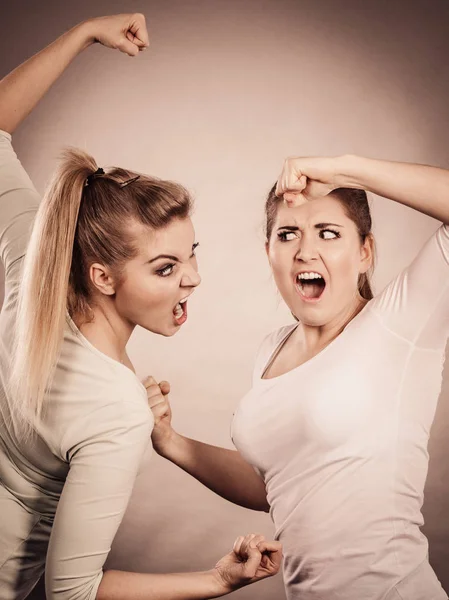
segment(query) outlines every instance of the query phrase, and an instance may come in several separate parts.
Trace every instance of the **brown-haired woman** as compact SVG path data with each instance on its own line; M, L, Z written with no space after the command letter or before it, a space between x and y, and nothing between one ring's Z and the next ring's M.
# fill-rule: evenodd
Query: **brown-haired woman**
M238 452L210 446L183 437L171 430L169 402L161 393L153 409L156 422L152 437L157 451L186 470L223 497L250 508L270 510L285 555L284 574L288 600L440 600L447 597L428 562L428 543L420 528L423 522L421 510L428 461L427 444L442 380L442 368L449 329L449 171L431 167L345 156L337 158L289 159L266 204L267 230L266 250L277 287L297 321L270 334L263 343L256 359L252 389L239 405L233 421L232 436ZM369 206L364 189L391 199L444 222L409 267L397 276L380 295L373 297L368 275L373 263L374 250ZM258 482L248 463L260 474Z
M95 41L134 56L149 45L143 14L97 18L81 23L3 79L0 86L0 250L6 273L5 298L0 320L0 584L2 600L23 600L36 584L45 567L47 599L133 599L182 600L217 597L277 572L280 561L280 543L264 541L263 536L252 534L238 540L233 551L219 561L214 569L198 573L157 575L102 570L113 539L122 518L153 424L145 386L135 377L125 346L136 324L161 335L172 336L187 319L186 300L200 282L196 264L194 232L189 216L192 204L188 192L179 185L114 167L105 173L88 154L75 150L68 150L42 202L12 149L10 135L74 58Z

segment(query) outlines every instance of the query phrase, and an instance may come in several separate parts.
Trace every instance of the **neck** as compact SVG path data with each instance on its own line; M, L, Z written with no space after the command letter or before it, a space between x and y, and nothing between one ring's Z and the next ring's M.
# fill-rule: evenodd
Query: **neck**
M364 308L368 301L359 295L356 296L352 302L348 305L328 323L321 326L317 326L302 324L298 328L298 333L301 337L306 348L310 351L318 350L328 344L340 334L351 320Z
M100 351L115 360L124 364L128 364L129 360L126 353L126 345L132 333L135 326L126 321L117 314L112 302L108 301L95 305L92 309L93 319L88 322L84 322L80 319L74 318L75 323L81 332L92 345Z

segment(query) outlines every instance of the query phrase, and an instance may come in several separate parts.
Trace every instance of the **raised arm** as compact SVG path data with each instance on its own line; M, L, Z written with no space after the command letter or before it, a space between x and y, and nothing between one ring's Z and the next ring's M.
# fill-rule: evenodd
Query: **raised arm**
M52 530L46 562L46 592L48 600L93 600L97 598L104 600L199 600L222 596L240 587L275 574L279 569L281 552L278 542L267 542L259 536L250 536L240 540L235 549L208 571L197 573L154 575L113 571L103 572L103 566L130 496L139 464L148 440L152 423L146 405L138 409L128 398L120 410L111 416L112 399L104 411L87 415L82 423L74 423L64 437L61 447L61 457L69 462L70 468L59 502ZM22 197L24 188L29 187L34 197L20 213L34 212L37 196L11 148L10 135L43 96L77 54L96 41L133 56L148 44L144 16L137 14L92 19L75 27L10 74L0 84L0 128L7 132L0 135L0 195L7 210L4 223L0 223L0 239L16 218L14 203ZM0 245L2 255L9 252L9 261L17 263L26 246L25 224L31 224L31 218L10 238L8 244Z
M13 132L33 109L78 54L94 43L98 42L110 48L114 48L131 56L135 56L142 50L148 46L148 36L145 24L145 17L140 14L125 14L91 19L77 25L61 36L51 44L18 67L0 81L0 129L9 133Z
M335 158L291 158L286 160L277 185L277 194L282 196L290 206L324 196L337 188L347 187L367 190L420 211L443 222L441 226L422 248L412 263L397 276L373 302L371 307L389 330L419 347L441 351L446 345L449 329L449 171L440 168L422 165L378 160L349 155Z
M229 501L249 509L268 512L269 508L264 481L248 463L243 459L238 451L215 446L185 437L179 434L171 426L171 410L168 398L169 386L167 382L161 382L159 386L153 378L149 377L144 382L147 392L150 407L152 408L155 421L152 437L155 450L162 456L175 464L191 475L212 491Z
M96 41L112 48L116 48L131 55L137 54L149 44L143 15L120 15L89 20L74 27L43 50L25 62L0 81L0 256L4 266L6 275L5 288L5 306L8 302L8 295L14 291L20 279L20 260L25 254L36 212L39 206L40 198L25 170L16 156L11 143L11 134L25 118L72 61L80 52Z
M449 170L424 165L380 160L350 155L333 158L290 158L285 161L283 170L278 181L277 195L283 194L286 201L294 203L299 196L309 199L326 194L337 188L353 188L366 190L408 206L445 223L449 223Z

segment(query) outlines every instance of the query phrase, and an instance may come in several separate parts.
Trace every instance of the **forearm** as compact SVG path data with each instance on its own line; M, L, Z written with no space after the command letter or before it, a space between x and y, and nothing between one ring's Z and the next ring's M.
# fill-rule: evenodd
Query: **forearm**
M89 21L76 26L61 36L51 44L18 67L0 81L0 129L12 133L31 111L78 54L90 45L94 40Z
M199 600L219 597L229 593L231 589L225 589L214 570L202 572L171 574L144 574L111 570L105 572L101 581L96 598L100 600Z
M263 481L254 470L240 455L237 451L218 447L187 438L178 434L174 434L169 444L165 446L164 451L159 453L194 477L210 489L222 497L234 503L246 508L268 512L269 508L266 497L266 489Z
M414 164L371 159L349 155L340 158L342 175L340 187L360 188L390 199L415 209L427 215L435 218L445 223L449 223L449 171L435 167Z

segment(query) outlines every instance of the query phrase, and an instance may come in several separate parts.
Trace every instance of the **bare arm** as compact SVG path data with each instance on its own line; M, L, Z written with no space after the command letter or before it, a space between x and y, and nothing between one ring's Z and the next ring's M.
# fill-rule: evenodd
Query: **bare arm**
M250 509L268 512L269 510L264 482L251 466L242 458L238 451L215 446L190 439L173 432L173 438L158 452L163 456L184 470L218 495L231 502Z
M143 15L118 15L114 17L105 17L94 19L81 23L65 33L52 43L18 67L0 81L0 129L12 133L28 115L78 54L95 42L99 41L106 46L116 48L130 55L135 55L149 44Z
M405 205L445 223L449 223L449 170L424 165L371 159L355 156L345 156L341 158L342 182L342 187L360 188L390 199Z
M345 187L365 190L390 199L449 224L449 170L424 165L380 160L350 155L333 158L290 158L286 160L278 182L277 195L283 195L287 202L293 204L299 199L310 199L327 194L336 188Z
M139 598L147 600L198 600L218 597L277 572L281 555L278 542L268 542L261 536L245 536L242 548L238 546L219 561L215 567L203 572L179 574L155 574L131 573L114 570L103 572L103 566L130 496L137 470L149 439L152 423L146 407L132 399L127 402L121 400L102 406L73 424L65 434L61 444L61 455L68 459L70 467L58 505L50 538L46 560L46 593L49 600L57 598L63 600L95 598L102 600L135 600Z
M219 561L213 570L200 573L196 573L161 575L145 575L134 573L125 573L117 571L107 571L103 577L97 598L99 600L198 600L222 596L242 586L274 573L278 571L282 558L281 546L279 542L266 541L261 534L253 534L237 538L232 552ZM240 571L242 583L237 586L230 578L230 565Z
M219 597L225 594L213 571L176 574L143 574L111 570L104 573L96 598L98 600L199 600Z
M231 502L250 509L268 512L270 507L267 501L265 485L262 479L256 472L241 456L239 452L203 443L183 436L174 431L171 425L171 411L168 398L169 386L167 382L161 382L160 386L150 377L145 380L150 407L152 408L155 421L152 437L154 449L162 456L175 464L194 477L211 490L225 499Z
M227 594L238 588L275 574L279 569L281 557L280 543L264 541L263 536L246 536L238 546L208 571L196 573L155 575L109 571L103 574L103 566L130 496L139 463L148 440L150 424L146 407L144 416L139 411L133 412L127 402L126 409L115 418L111 416L111 406L97 419L86 415L86 421L80 429L71 429L65 436L61 456L68 457L70 468L58 505L52 530L46 561L46 593L49 600L56 598L66 600L97 597L103 600L188 600L213 598ZM90 20L75 27L15 70L0 82L0 128L11 134L25 118L76 56L95 41L135 56L148 42L144 16L138 15L119 15Z

